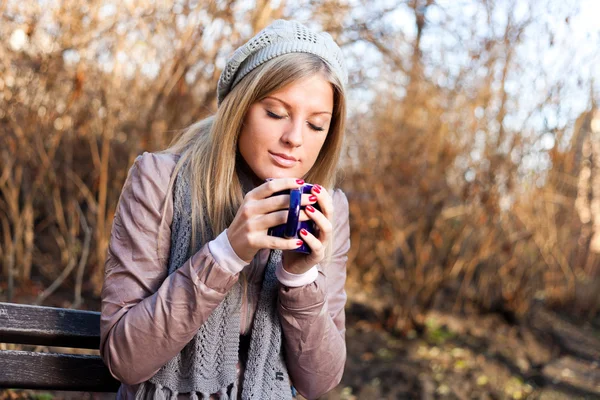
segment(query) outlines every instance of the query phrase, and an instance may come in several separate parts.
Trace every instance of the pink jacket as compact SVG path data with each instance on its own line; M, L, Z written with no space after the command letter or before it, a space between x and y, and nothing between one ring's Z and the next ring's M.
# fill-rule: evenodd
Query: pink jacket
M114 377L123 383L117 395L117 399L133 399L138 385L151 377L186 345L240 277L218 263L211 251L217 241L206 244L172 275L167 276L167 264L170 250L171 226L173 215L173 196L166 192L178 155L144 153L131 168L121 193L113 223L105 268L105 278L102 296L100 353ZM278 306L284 337L286 359L291 381L301 395L309 399L316 398L335 387L341 380L346 359L344 306L346 301L345 284L347 254L350 246L347 198L340 189L332 195L335 209L333 254L330 263L317 266L318 274L314 282L298 287L288 287L280 284ZM248 280L248 291L242 306L241 334L249 333L259 294L268 251L263 249L244 270ZM165 221L161 224L161 213L165 200L167 204ZM242 378L244 365L240 365L238 379Z

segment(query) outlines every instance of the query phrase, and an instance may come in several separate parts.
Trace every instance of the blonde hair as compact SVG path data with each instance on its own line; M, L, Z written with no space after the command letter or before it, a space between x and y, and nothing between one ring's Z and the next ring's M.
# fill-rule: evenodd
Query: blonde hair
M343 135L345 127L346 105L344 89L341 82L324 61L317 56L307 53L290 53L275 58L254 69L239 82L223 100L215 115L195 123L181 133L163 153L171 153L180 155L166 193L171 193L175 178L182 168L189 179L192 202L192 254L198 250L195 246L197 233L201 235L201 243L207 243L231 224L243 200L243 191L236 172L237 143L246 114L252 104L298 80L319 74L332 84L334 91L334 104L331 123L327 137L315 163L308 173L302 178L311 183L319 184L331 190L335 186L337 175L337 166L341 151ZM164 222L166 202L161 216Z

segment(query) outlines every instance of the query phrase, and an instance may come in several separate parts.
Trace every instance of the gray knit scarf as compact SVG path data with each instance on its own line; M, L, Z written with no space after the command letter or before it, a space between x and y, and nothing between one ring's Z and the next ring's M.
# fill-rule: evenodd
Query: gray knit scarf
M241 285L237 282L190 342L151 378L139 386L136 395L136 400L159 399L169 400L176 399L179 394L187 394L191 400L209 399L211 394L218 394L219 399L234 400L238 398L238 386L237 366L240 341L240 310L242 295ZM276 308L277 296L277 281L274 270L281 259L281 251L271 251L265 273L252 329L248 356L241 393L241 400L292 399L289 377L282 353L282 331ZM182 168L175 181L174 188L174 213L172 227L170 257L168 265L168 275L172 273L190 258L191 228L191 196L189 183L184 172L187 168ZM198 239L196 248L200 248L201 243Z

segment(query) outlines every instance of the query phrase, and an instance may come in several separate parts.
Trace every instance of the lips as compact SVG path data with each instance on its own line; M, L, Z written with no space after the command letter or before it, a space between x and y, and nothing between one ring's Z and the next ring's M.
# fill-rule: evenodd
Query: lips
M295 166L298 161L295 157L281 153L275 153L269 152L269 154L272 160L278 165L285 168L289 168Z
M282 153L270 153L273 154L275 156L280 157L287 160L292 161L297 161L297 159L295 157L286 155Z

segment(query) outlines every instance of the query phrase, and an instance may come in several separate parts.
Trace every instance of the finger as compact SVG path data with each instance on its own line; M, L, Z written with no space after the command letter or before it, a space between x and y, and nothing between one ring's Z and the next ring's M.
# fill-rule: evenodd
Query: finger
M304 183L304 180L300 179L292 178L279 178L277 179L273 179L257 187L248 193L246 197L253 200L264 199L271 196L276 193L285 190L293 189L301 187Z
M290 204L290 195L286 194L282 194L280 195L274 195L265 199L251 201L247 201L244 205L244 214L250 217L262 214L267 214L276 211L289 209ZM302 195L301 205L303 206L311 204L315 204L318 200L316 196L312 194Z
M283 210L281 211L277 211L266 214L260 216L255 219L256 223L256 229L260 230L264 230L280 225L286 224L288 217L289 210Z
M267 214L275 211L289 209L290 198L290 194L284 194L280 195L276 195L266 198L267 199L251 200L246 202L245 206L251 210L251 215L256 216L256 215Z
M286 210L281 210L272 212L267 214L256 216L252 218L248 218L252 225L252 229L255 230L263 231L276 226L286 224L288 219L289 210L285 209ZM303 210L301 210L299 216L299 221L307 221L313 219L307 215L307 213Z
M328 218L321 212L314 207L310 205L305 207L306 214L316 223L319 230L319 239L322 243L328 241L331 235L332 231L332 224Z
M333 203L332 199L330 195L326 189L319 185L313 185L311 192L317 197L317 202L319 207L321 211L326 217L326 218L331 219L333 215Z
M287 250L293 250L298 248L303 245L303 240L296 238L285 239L278 237L265 235L260 238L262 239L258 241L260 248L272 249Z
M302 206L315 204L318 200L318 198L316 195L312 194L303 194L302 196L302 200L301 204Z
M305 229L301 229L299 232L301 238L311 249L314 255L317 259L321 255L324 250L323 242L317 238L315 236Z
M289 209L290 203L290 194L282 194L280 195L274 195L265 199L259 200L254 201L252 206L255 210L256 214L264 214L278 210ZM311 204L315 204L318 200L317 196L310 194L303 194L301 200L301 206L303 206Z
M307 221L312 219L307 215L307 214L305 210L301 210L300 213L299 220L302 221Z

